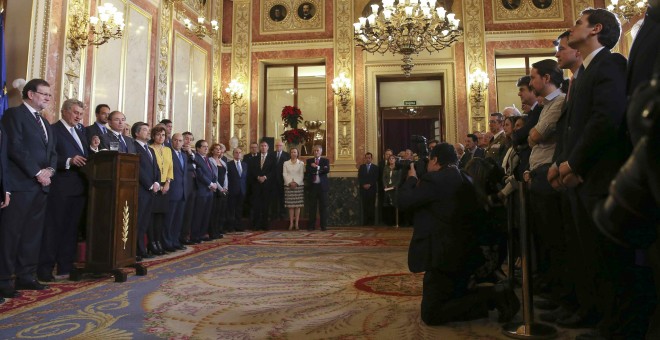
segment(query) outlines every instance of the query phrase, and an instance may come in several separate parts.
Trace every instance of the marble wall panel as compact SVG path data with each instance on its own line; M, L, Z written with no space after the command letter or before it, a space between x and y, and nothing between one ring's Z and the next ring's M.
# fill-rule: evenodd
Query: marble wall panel
M123 105L123 109L129 123L133 123L137 121L149 122L148 114L150 66L152 27L152 16L132 4L126 16L128 23L126 27L124 35L127 40L126 59L127 61L124 68Z
M172 108L171 119L173 122L173 131L180 132L188 131L189 127L189 121L190 93L189 88L191 68L190 58L192 46L192 42L179 33L176 33L174 41L173 57L172 90ZM194 135L197 138L202 137Z
M191 93L190 129L194 136L198 136L198 138L204 138L201 136L206 136L207 110L207 97L208 91L207 86L208 82L207 75L207 67L209 63L207 51L193 45L191 62L192 66L191 73L191 85L192 91Z
M330 177L329 180L330 189L328 195L329 200L328 209L328 225L333 226L360 225L361 221L360 203L357 178L354 177L350 178L347 177L337 178Z

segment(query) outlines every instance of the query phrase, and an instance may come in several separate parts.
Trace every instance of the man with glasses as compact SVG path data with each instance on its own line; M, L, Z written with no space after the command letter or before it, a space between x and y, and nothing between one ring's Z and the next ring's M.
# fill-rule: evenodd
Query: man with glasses
M3 132L7 135L8 170L9 180L8 185L11 190L11 203L3 212L0 224L0 297L14 298L20 295L16 290L41 290L49 288L37 280L36 274L43 231L47 197L57 160L56 147L56 138L48 122L42 118L40 112L49 106L52 97L49 83L42 79L31 79L22 90L23 104L5 111L2 121L4 128ZM9 196L5 196L5 205L9 200Z
M125 124L126 126L126 119L124 114L119 111L114 111L109 114L109 123L110 130L105 135L101 136L100 148L110 150L111 143L118 143L118 151L121 153L137 153L134 139L123 135Z

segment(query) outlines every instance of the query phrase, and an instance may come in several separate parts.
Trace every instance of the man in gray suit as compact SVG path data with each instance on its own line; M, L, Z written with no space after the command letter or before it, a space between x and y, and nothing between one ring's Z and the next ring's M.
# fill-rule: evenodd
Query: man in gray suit
M118 143L118 151L122 153L137 153L135 147L134 138L122 135L125 127L126 121L125 115L119 111L114 111L109 114L108 123L110 130L106 134L101 136L101 142L99 148L109 150L111 141Z

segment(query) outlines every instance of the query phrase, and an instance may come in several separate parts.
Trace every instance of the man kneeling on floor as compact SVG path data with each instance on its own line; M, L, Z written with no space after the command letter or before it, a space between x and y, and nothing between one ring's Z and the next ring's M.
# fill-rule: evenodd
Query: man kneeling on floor
M413 165L408 171L408 177L400 191L398 201L400 209L409 210L413 213L414 231L409 249L408 264L411 272L425 272L423 282L423 293L421 305L421 319L428 325L438 325L449 322L470 320L487 317L489 309L498 308L500 322L510 321L520 308L518 299L513 292L503 286L471 287L470 280L474 272L484 261L478 242L479 230L479 216L483 216L483 212L472 203L477 201L476 192L469 176L457 168L457 157L454 147L446 143L440 143L430 153L426 174L418 179Z

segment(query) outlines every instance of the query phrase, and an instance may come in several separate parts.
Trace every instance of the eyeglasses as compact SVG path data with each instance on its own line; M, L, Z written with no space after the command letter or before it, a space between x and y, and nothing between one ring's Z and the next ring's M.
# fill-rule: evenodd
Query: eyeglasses
M47 97L50 98L54 97L51 94L39 92L40 91L31 91Z

